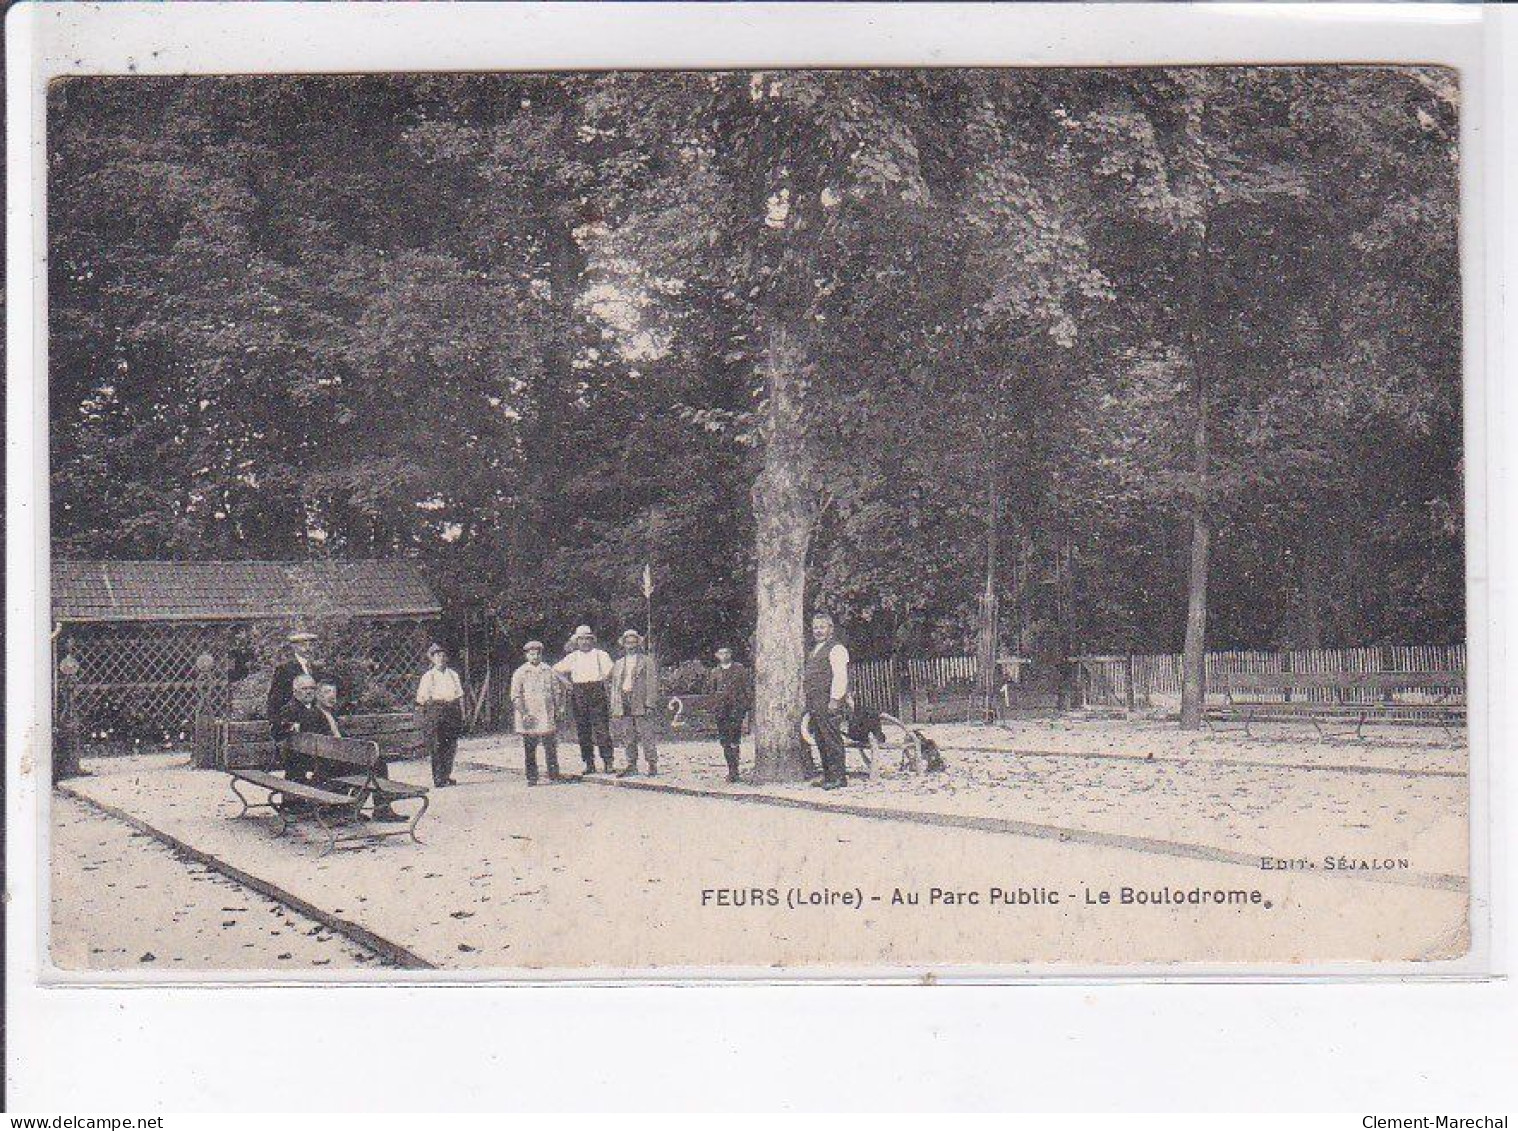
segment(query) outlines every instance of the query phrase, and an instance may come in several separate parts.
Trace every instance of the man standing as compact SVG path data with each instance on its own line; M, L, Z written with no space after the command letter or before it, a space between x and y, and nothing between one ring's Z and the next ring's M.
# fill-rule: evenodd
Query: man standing
M421 712L423 729L431 756L433 783L439 788L457 784L452 775L458 738L463 729L463 687L457 672L448 666L448 653L440 644L433 644L429 649L430 668L420 679L416 695L416 702Z
M849 692L849 653L836 639L836 628L832 617L826 613L816 613L811 622L814 644L804 664L803 683L805 709L810 714L814 736L820 753L823 774L822 789L836 789L847 785L844 741L840 728Z
M517 732L523 739L526 777L529 787L539 784L537 750L540 742L544 751L548 779L553 782L563 781L557 758L557 723L565 700L564 681L543 659L544 645L534 639L524 646L526 661L513 673L510 688Z
M717 666L708 674L707 691L711 699L718 735L727 764L729 782L739 782L739 764L740 744L743 722L752 705L752 684L749 671L741 664L734 662L732 649L724 644L715 651Z
M618 776L625 776L635 773L641 748L645 756L648 776L657 776L657 748L654 730L654 719L648 716L658 711L658 687L657 666L653 657L644 653L642 636L635 630L627 629L619 639L625 654L615 662L611 675L611 714L618 722L626 752L627 763Z
M578 741L587 774L595 774L595 752L599 750L606 773L613 772L613 749L610 731L608 682L614 664L606 652L596 647L596 638L589 626L580 625L574 635L575 649L554 666L554 671L566 677L570 684L570 704L576 727Z
M266 703L266 717L272 721L276 716L292 699L294 682L297 676L303 675L314 680L318 677L314 657L314 645L317 639L316 634L306 631L295 631L286 638L291 652L288 658L276 665L272 675Z

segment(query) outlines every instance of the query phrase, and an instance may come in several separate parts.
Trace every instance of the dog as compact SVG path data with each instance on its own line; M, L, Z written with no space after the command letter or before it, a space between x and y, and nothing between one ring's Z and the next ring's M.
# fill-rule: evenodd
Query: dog
M930 773L937 773L945 771L947 767L940 748L938 744L920 730L913 730L917 739L925 772Z
M868 747L872 738L883 744L887 741L882 722L882 712L856 702L844 729L846 740L851 744L862 747Z

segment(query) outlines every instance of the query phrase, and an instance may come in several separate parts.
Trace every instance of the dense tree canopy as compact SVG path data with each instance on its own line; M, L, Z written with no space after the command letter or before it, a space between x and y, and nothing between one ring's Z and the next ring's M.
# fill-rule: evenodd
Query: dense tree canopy
M1261 68L1228 70L974 71L72 80L55 86L50 107L52 516L56 552L81 556L188 557L416 556L452 610L489 612L512 640L642 619L642 564L652 563L660 643L670 656L696 655L723 638L747 648L762 601L790 601L762 573L799 560L798 594L836 609L861 651L963 649L973 639L994 498L1004 646L1047 655L1068 648L1178 650L1198 522L1209 533L1209 646L1341 645L1458 639L1464 631L1456 108L1453 78L1433 69Z

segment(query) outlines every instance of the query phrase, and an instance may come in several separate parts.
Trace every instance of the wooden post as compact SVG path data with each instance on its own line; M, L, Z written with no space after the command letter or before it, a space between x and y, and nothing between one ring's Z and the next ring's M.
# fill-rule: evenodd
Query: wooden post
M1131 715L1135 711L1136 705L1135 682L1135 666L1134 657L1130 650L1125 656L1125 702L1126 712Z
M59 664L57 670L57 702L58 706L53 738L53 784L69 777L78 776L81 772L80 754L81 738L76 699L76 682L80 663L70 650Z
M197 769L217 769L217 755L215 705L215 659L209 652L198 655L195 662L196 704L192 732L192 763Z

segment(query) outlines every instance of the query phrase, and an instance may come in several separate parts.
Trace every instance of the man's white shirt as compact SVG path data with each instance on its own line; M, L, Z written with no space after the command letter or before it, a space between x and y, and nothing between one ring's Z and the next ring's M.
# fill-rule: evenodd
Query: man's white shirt
M463 688L457 672L450 668L441 669L430 668L421 677L416 696L416 703L421 704L432 702L454 702L463 699Z
M553 666L555 671L568 676L573 684L585 684L603 682L610 677L613 665L611 657L602 649L591 649L587 651L577 649Z

